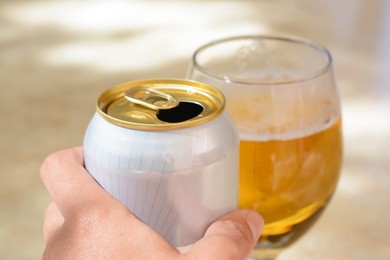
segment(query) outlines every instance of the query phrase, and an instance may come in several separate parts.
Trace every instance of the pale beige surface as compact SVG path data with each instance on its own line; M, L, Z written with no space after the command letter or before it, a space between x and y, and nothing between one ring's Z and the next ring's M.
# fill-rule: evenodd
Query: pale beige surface
M183 1L177 2L155 1L98 1L0 1L0 168L0 259L40 259L44 247L41 233L43 212L50 199L39 179L39 167L45 155L58 149L81 144L85 128L93 112L97 95L106 88L128 80L156 77L184 77L191 53L199 44L225 36L270 32L293 34L311 39L328 47L333 54L343 105L345 133L345 160L341 180L336 193L329 207L312 230L279 257L283 259L390 259L390 50L390 1L340 0L265 0L261 1Z

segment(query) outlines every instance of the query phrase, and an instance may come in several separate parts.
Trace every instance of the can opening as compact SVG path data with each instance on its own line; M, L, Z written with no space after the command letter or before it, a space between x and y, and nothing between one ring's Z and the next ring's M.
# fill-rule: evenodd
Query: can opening
M169 109L163 109L159 110L157 114L157 118L162 121L170 123L176 123L183 122L187 120L191 119L197 116L202 112L204 108L200 104L189 102L179 102L179 103L176 107Z

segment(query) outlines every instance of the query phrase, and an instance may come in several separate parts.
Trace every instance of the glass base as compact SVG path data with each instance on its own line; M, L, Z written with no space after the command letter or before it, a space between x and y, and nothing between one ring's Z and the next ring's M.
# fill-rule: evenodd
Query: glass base
M298 239L309 229L310 229L323 212L325 207L323 207L310 217L303 222L299 224L294 225L288 233L278 235L266 236L262 235L259 240L255 247L252 251L250 255L245 259L250 260L267 260L276 259L279 253L292 244Z
M283 249L281 248L271 249L273 248L266 249L268 248L260 248L262 249L255 248L251 253L246 259L247 260L272 260L276 259L278 255Z

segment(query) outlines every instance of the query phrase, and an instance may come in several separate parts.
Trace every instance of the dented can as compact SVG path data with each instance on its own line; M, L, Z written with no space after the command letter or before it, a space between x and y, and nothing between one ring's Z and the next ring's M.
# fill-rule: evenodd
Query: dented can
M208 226L220 216L237 208L238 190L238 134L228 114L224 111L225 99L221 92L214 88L199 82L176 79L154 79L128 82L109 89L99 96L96 112L87 128L84 140L85 167L88 171L103 188L123 203L140 219L155 230L173 246L184 246L199 240L204 234Z

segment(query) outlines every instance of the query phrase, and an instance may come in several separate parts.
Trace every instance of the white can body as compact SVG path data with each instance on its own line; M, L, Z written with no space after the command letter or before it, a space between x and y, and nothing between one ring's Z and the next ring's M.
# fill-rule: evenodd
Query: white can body
M238 190L238 136L233 124L225 111L220 116L209 122L196 126L174 130L164 131L144 131L125 128L110 123L96 113L93 117L87 129L84 141L85 165L89 172L102 187L123 203L127 205L134 214L161 235L173 246L185 246L200 239L209 225L219 217L237 208Z

